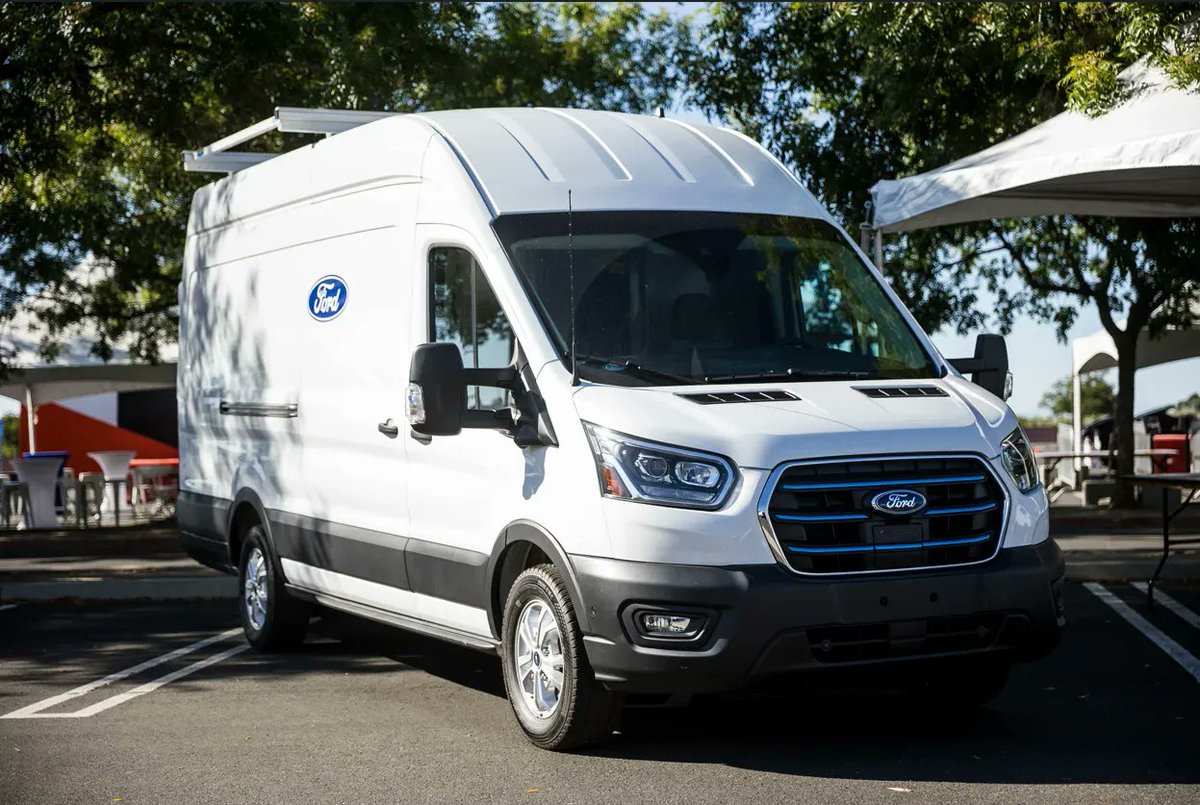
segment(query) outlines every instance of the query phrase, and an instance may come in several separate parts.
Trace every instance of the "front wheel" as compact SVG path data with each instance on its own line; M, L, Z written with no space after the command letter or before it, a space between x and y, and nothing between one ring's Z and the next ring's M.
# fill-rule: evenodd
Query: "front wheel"
M567 590L555 566L547 564L528 569L515 580L505 604L502 634L502 663L507 694L519 724L529 740L537 747L554 750L567 750L605 739L615 729L621 706L621 698L597 681L587 660L582 637Z

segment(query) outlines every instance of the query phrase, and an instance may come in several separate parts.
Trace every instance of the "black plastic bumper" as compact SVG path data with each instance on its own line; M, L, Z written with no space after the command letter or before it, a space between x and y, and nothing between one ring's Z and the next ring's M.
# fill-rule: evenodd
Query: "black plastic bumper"
M1060 590L1064 575L1064 558L1052 539L1037 545L1003 550L986 564L943 571L829 579L796 576L773 564L738 567L678 566L574 556L573 567L592 630L585 639L589 660L599 679L616 689L642 693L695 693L737 690L762 679L793 672L884 665L930 659L987 656L1001 662L1028 660L1043 655L1055 646L1064 623ZM631 615L643 606L708 614L705 632L692 643L656 641L638 634Z

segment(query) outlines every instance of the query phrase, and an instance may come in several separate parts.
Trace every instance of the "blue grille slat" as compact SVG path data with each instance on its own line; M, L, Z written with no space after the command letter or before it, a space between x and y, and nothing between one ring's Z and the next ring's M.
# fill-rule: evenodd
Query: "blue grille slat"
M779 514L773 515L776 519L794 522L807 522L811 523L864 521L869 519L869 516L865 514L835 514L813 515L796 515Z
M913 550L983 543L991 539L992 534L985 534L974 537L955 539L926 541L915 543L907 543L843 546L799 546L791 545L787 546L787 550L794 553L810 554L860 553L875 550L881 551L898 550Z
M822 554L857 553L868 552L874 550L874 546L870 545L859 545L857 546L788 546L788 550L795 553L808 554Z
M960 514L979 513L989 511L995 509L997 504L993 501L988 503L970 506L935 509L927 509L920 514L923 516L942 516Z
M889 486L907 486L978 482L984 481L986 476L980 475L927 478L921 479L906 479L871 481L857 481L809 484L781 484L779 488L790 491L813 491L860 488L879 488Z

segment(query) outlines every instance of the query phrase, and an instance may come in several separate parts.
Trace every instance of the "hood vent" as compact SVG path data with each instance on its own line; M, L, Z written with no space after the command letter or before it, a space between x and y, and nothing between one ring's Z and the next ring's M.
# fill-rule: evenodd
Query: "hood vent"
M947 392L937 386L889 386L887 387L856 387L857 391L871 398L895 398L944 397L948 396Z
M679 394L679 396L697 403L705 405L718 404L799 400L797 396L787 391L781 390L775 390L759 391L750 391L701 393L693 393Z

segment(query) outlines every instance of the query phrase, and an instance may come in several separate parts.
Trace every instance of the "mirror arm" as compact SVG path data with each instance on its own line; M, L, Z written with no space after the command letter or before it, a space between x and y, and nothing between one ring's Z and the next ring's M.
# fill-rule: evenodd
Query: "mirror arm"
M961 373L966 374L977 372L986 368L981 360L972 357L970 358L957 358L947 359L949 364Z
M464 384L468 386L484 386L501 388L512 391L518 386L518 370L512 366L498 368L479 368L463 369L462 373Z
M511 414L507 409L495 410L473 410L465 410L462 415L462 428L467 429L490 429L511 430L514 425Z

